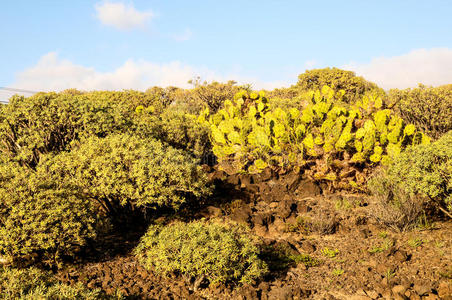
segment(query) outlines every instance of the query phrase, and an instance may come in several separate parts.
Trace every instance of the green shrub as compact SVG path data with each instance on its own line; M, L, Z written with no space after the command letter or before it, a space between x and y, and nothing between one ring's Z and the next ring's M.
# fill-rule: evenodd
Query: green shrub
M242 87L236 86L236 82L232 81L228 81L227 83L220 83L215 81L211 83L204 82L203 84L198 83L197 85L195 82L195 88L191 90L191 97L195 103L202 103L204 108L205 104L210 110L215 112L222 107L225 100L230 99L238 92L239 92Z
M298 95L298 96L291 98L282 98L276 97L272 98L268 98L268 103L270 110L274 111L278 108L282 109L286 111L287 111L293 108L300 110L302 110L307 104L308 106L308 102L303 96L305 95Z
M140 107L151 107L154 113L161 113L164 109L170 105L173 100L170 98L166 89L159 88L153 87L155 88L149 89L145 92L131 90L119 91L96 91L84 93L81 95L91 103L98 107L102 104L102 107L107 108L112 112L117 121L125 120L128 121L133 117L135 111Z
M84 287L81 283L71 286L59 283L48 273L35 268L23 269L12 269L0 267L0 299L20 299L24 300L45 299L65 300L80 299L109 299L101 293L100 290L90 290Z
M83 94L74 95L68 92L60 93L39 93L31 97L25 98L21 96L13 96L8 105L2 105L0 112L0 151L11 159L33 168L39 163L41 155L51 153L68 150L71 142L86 136L105 136L110 133L129 130L132 123L130 117L120 114L120 110L113 106L102 97L89 97ZM129 113L132 117L133 110Z
M422 129L424 133L436 139L452 129L452 84L436 87L426 87L421 84L418 88L402 90L392 89L389 93L390 101L394 107L395 111L407 122L415 124L418 128Z
M385 175L384 171L380 169L374 172L368 182L368 187L375 200L370 207L369 214L380 224L401 232L410 230L416 227L424 209L421 201L416 197L408 193L389 177Z
M95 237L96 215L92 206L78 194L67 189L58 182L50 181L46 174L39 174L42 170L35 172L14 162L0 164L0 256L5 256L16 261L35 259L40 259L45 263L52 266L60 263L63 256L73 256L90 239Z
M318 90L326 85L332 88L336 93L343 89L345 92L344 101L348 103L353 103L369 92L376 92L379 96L384 97L385 95L384 91L375 84L367 81L362 77L356 76L354 72L342 70L337 68L326 68L322 69L318 69L308 70L298 76L298 82L295 86L305 91L310 90Z
M126 134L115 134L102 138L95 137L89 138L74 146L71 152L63 152L44 161L42 171L55 181L65 182L67 186L74 188L86 197L95 200L104 207L104 209L112 215L118 215L121 206L127 206L133 208L155 208L165 206L176 208L185 202L187 198L202 197L210 194L210 189L207 185L207 178L196 161L184 152L164 145L159 141L152 139L144 139Z
M232 282L249 283L261 278L267 271L267 265L258 258L260 250L252 236L243 226L213 222L196 221L189 223L178 222L164 227L158 226L151 226L146 234L142 239L135 252L145 267L162 274L178 273L183 275L189 280L195 278L198 283L205 279L211 284Z
M225 83L201 81L199 77L188 82L193 85L193 89L183 89L173 88L169 91L169 95L173 101L174 106L180 110L190 114L198 114L203 109L208 106L211 111L216 111L222 107L225 100L230 99L238 92L242 89L247 88L246 86L237 86L235 81L229 81Z
M173 95L175 91L179 90L179 88L175 87L169 87L163 88L156 86L155 85L154 87L147 89L145 93L149 95L152 95L156 101L154 104L155 106L155 103L160 103L160 105L164 108L168 107L169 106L174 103L175 99ZM145 104L140 104L143 105Z
M351 106L341 101L344 91L338 93L326 86L320 91L305 94L307 104L302 111L293 107L285 110L280 107L272 110L267 99L263 94L242 92L237 94L234 101L225 101L224 108L212 115L207 109L199 116L199 121L210 125L213 153L219 158L220 168L232 175L240 172L259 173L268 166L280 171L294 170L298 172L303 168L308 176L315 180L330 182L334 188L361 188L365 182L367 171L380 163L387 164L394 158L408 145L421 143L429 143L429 138L420 132L411 124L406 124L389 110L382 108L383 102L380 97L371 95L365 96Z
M290 86L292 87L284 88L276 88L270 91L265 90L265 93L268 97L271 100L279 98L280 99L292 99L298 96L300 92L300 88L296 86Z
M166 109L160 114L154 114L145 109L138 114L135 121L137 125L137 134L143 137L147 138L151 137L159 140L177 149L184 150L199 158L203 157L210 152L211 147L209 137L208 127L198 122L197 121L197 116L189 114L171 107Z
M369 182L370 189L375 191L376 194L389 193L388 197L392 194L397 194L395 190L400 190L409 195L414 195L432 200L443 208L447 208L451 213L452 209L452 199L451 195L452 189L452 131L449 131L438 140L429 145L421 145L409 147L399 156L396 161L384 170L383 174L374 180ZM387 181L394 185L393 189L387 186L378 188L382 181Z
M60 93L39 93L31 97L26 98L17 96L11 98L9 104L0 107L0 151L10 159L32 168L36 167L42 155L49 153L57 153L61 151L69 151L71 142L93 136L104 137L110 134L119 133L125 133L138 134L143 137L152 137L163 141L176 148L186 150L200 157L209 151L207 129L196 122L196 117L169 105L174 100L172 95L174 91L167 89L153 88L144 93L136 91L125 91L121 92L99 91L85 93L74 90L67 90Z

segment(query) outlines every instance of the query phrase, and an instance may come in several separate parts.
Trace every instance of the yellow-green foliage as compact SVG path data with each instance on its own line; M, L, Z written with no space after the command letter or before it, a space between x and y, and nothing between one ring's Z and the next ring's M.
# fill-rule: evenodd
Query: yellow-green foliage
M123 217L124 213L136 208L142 209L166 206L176 208L186 200L204 196L210 193L206 177L194 156L201 156L208 151L209 144L206 129L196 121L195 117L167 107L170 101L166 90L154 88L145 93L132 91L116 92L94 92L84 93L73 89L57 93L41 93L29 98L14 96L9 104L0 106L0 255L5 254L16 259L37 254L49 264L60 263L60 256L71 256L94 235L100 206L112 216ZM176 151L171 145L181 149Z
M101 101L96 102L82 95L72 95L68 93L40 93L29 98L19 97L13 97L8 104L1 107L0 116L0 151L12 159L31 167L35 167L39 161L41 155L46 153L67 150L70 142L83 136L89 136L93 135L104 136L111 132L119 131L130 126L131 122L122 116L118 116L115 111L108 103Z
M171 107L165 110L160 114L153 113L146 108L139 112L134 120L137 126L137 134L142 137L153 137L175 148L184 150L199 158L201 158L209 152L211 147L209 137L208 126L197 122L197 116L189 114Z
M223 109L212 115L206 110L199 116L199 122L210 124L213 152L220 160L220 167L230 173L248 172L257 173L268 166L278 169L308 169L307 174L318 180L332 181L337 188L358 187L364 183L365 178L359 171L365 166L373 166L380 163L387 164L407 145L430 142L428 138L416 129L414 125L408 124L387 109L383 109L383 100L376 94L369 94L356 101L354 105L348 105L341 101L344 91L336 92L325 85L321 91L312 91L304 95L308 105L301 111L294 107L283 110L280 106L272 110L263 94L241 92L236 95L233 101L226 101Z
M315 69L306 71L298 76L298 82L296 86L302 90L316 90L321 88L326 85L332 87L337 93L341 90L345 90L344 101L348 103L353 103L368 92L376 92L381 96L385 95L384 91L375 84L367 81L364 78L356 76L354 72L342 70L337 68L326 68L322 69Z
M367 183L368 188L373 197L377 201L371 206L370 214L377 222L393 229L396 231L403 231L410 230L417 226L424 208L422 202L414 195L408 193L395 182L390 179L381 168L376 170L369 179ZM380 247L376 247L373 252L383 251L384 249Z
M0 299L8 300L13 299L27 300L46 299L70 300L83 299L89 300L100 299L109 299L112 298L103 295L99 289L94 290L90 290L84 287L81 283L71 286L59 283L48 273L35 268L23 269L14 269L0 267Z
M61 256L71 256L90 239L95 237L96 214L89 202L85 200L76 193L66 189L61 182L50 180L46 174L38 167L37 173L14 162L0 164L0 254L18 260L38 254L38 258L50 265L60 262Z
M97 103L101 102L106 104L110 107L117 111L117 115L128 116L133 113L137 106L141 106L148 107L152 106L155 111L161 111L171 104L172 100L169 98L168 93L165 89L157 88L147 89L147 92L142 92L133 90L117 91L97 91L87 92L80 94L92 102Z
M70 142L84 137L95 136L103 137L111 133L124 132L131 132L135 130L134 119L139 108L144 106L156 114L162 112L168 103L154 90L145 93L134 91L113 92L103 91L84 93L73 90L69 90L59 93L39 93L31 97L25 98L21 96L15 96L10 99L9 104L0 106L0 151L12 159L30 167L34 167L38 164L41 154L68 150Z
M417 88L402 90L393 89L389 93L390 101L397 113L406 121L414 124L425 133L436 139L452 129L452 84L436 87L428 87L421 85Z
M258 257L260 250L255 239L246 228L239 225L215 222L195 221L188 224L180 222L165 226L151 226L135 250L135 252L144 266L162 274L181 273L189 280L193 278L198 280L207 279L210 284L231 282L250 283L261 278L267 273L267 265Z
M146 92L130 91L117 92L101 91L84 93L76 90L69 90L58 93L40 93L28 98L16 96L10 99L9 105L0 105L0 152L6 155L11 159L33 168L39 163L41 155L48 153L56 153L70 150L70 143L86 137L96 136L103 137L113 133L127 133L136 134L144 138L156 138L176 148L185 150L196 156L200 157L208 152L210 147L208 137L207 128L198 123L195 116L174 105L168 105L174 101L172 94L176 91L170 89L152 88Z
M397 160L385 169L382 175L369 181L370 188L374 193L381 194L391 192L395 193L394 189L400 189L409 194L419 195L435 201L452 212L452 131L449 131L438 140L429 145L420 145L409 147L398 156ZM390 182L393 186L390 190L388 185L380 187L383 182Z
M193 85L193 89L182 89L174 88L169 94L175 105L177 107L185 112L193 114L198 114L206 105L211 111L215 112L222 107L224 101L233 97L241 89L245 87L241 86L237 86L235 81L229 81L225 83L215 82L208 83L207 81L202 82L199 77L188 82Z
M253 173L259 172L270 164L283 166L294 162L298 159L297 152L302 152L303 146L300 142L305 133L305 128L299 117L300 111L294 108L286 112L280 108L270 111L267 98L261 93L249 93L245 91L236 94L234 102L228 100L224 102L225 107L216 114L208 116L208 110L199 116L199 122L206 122L210 124L214 154L222 161L232 161L233 172L247 171ZM292 156L283 155L291 152ZM207 116L210 121L206 121Z
M78 145L74 145L71 152L63 152L42 162L44 172L55 181L61 181L74 188L89 198L96 200L103 205L108 212L113 213L117 210L118 206L145 207L154 208L164 206L176 208L188 199L205 196L210 193L210 189L207 185L207 178L196 161L184 152L164 145L159 141L152 139L144 139L126 134L115 134L102 138L94 137L84 140Z
M300 88L299 88L295 86L290 86L292 87L284 88L276 88L270 91L265 89L265 93L269 99L273 100L274 98L285 99L292 99L298 96L300 92Z
M155 86L154 87L147 89L145 93L153 97L154 101L139 104L145 106L149 105L153 105L157 107L166 108L171 105L174 101L174 96L173 98L174 91L178 90L178 88L176 87L168 87L164 88Z
M222 107L225 100L230 99L242 88L236 85L236 82L232 81L228 81L227 83L211 82L213 83L196 84L196 86L191 92L191 96L195 103L200 103L202 106L207 105L212 112L215 112Z

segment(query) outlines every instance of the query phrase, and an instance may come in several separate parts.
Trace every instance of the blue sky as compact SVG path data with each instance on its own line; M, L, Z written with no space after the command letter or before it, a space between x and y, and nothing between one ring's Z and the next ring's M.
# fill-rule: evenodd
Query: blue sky
M386 88L415 86L419 81L432 86L452 82L452 1L254 1L169 1L165 0L143 1L137 0L119 1L41 1L1 0L0 19L0 33L2 37L0 85L33 90L59 90L72 87L86 90L97 89L142 89L154 85L171 85L186 86L186 81L196 75L208 81L235 79L241 82L250 82L257 88L270 88L295 84L297 75L308 69L332 66L350 69Z

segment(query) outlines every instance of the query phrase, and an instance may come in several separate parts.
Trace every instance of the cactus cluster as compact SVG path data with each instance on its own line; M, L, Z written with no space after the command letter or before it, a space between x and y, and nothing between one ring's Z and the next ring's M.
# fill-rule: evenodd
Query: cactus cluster
M306 129L300 118L300 110L293 108L287 111L277 108L271 112L268 101L263 92L257 93L249 93L242 91L236 95L232 101L228 100L224 102L224 107L215 114L209 116L208 108L199 116L198 121L209 123L214 154L219 158L220 163L226 162L222 165L233 173L245 172L258 173L269 165L274 166L286 167L297 164L297 153L302 154L303 150L302 138L304 137Z
M343 91L336 92L326 85L320 90L307 93L308 105L301 111L296 108L285 109L277 108L271 111L264 93L250 93L243 91L235 95L234 100L224 102L224 108L210 116L207 108L199 117L199 121L207 123L210 127L214 154L219 158L221 168L232 173L242 172L257 173L268 166L284 171L290 169L305 169L306 174L316 180L323 180L331 183L334 188L358 188L364 184L366 172L369 168L378 164L388 164L408 145L423 143L429 143L429 138L416 129L414 125L405 123L390 110L383 108L383 102L379 96L367 95L352 105L342 102Z

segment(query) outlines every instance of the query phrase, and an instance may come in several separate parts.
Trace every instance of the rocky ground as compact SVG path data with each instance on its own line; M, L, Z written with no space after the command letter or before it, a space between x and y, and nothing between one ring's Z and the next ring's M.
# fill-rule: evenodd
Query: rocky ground
M229 286L214 286L192 290L193 284L176 275L170 278L162 278L142 268L131 254L131 250L136 244L144 229L136 230L125 238L112 236L105 239L105 243L97 248L98 256L82 263L75 264L58 273L58 277L64 282L73 283L81 281L91 288L101 288L109 294L121 293L131 299L434 299L452 299L452 222L448 220L436 220L411 231L399 232L381 226L371 216L376 203L365 195L343 194L329 194L327 190L298 175L289 174L280 178L268 171L258 176L229 176L219 171L211 173L211 178L219 187L213 200L186 218L217 218L230 219L249 225L255 234L261 237L265 245L274 249L282 249L297 257L310 258L307 264L305 260L295 263L288 263L282 269L275 265L271 274L264 281L252 286L233 287Z

